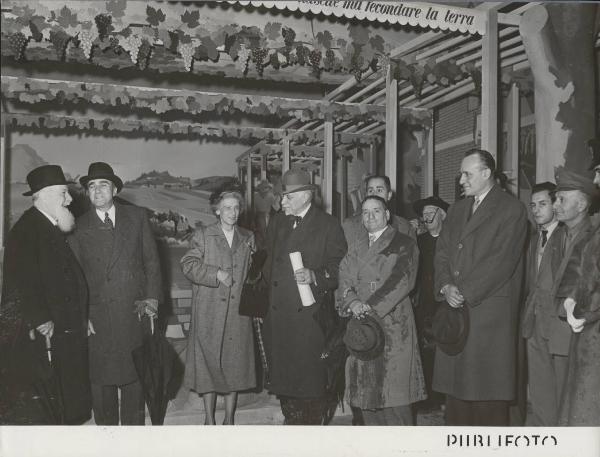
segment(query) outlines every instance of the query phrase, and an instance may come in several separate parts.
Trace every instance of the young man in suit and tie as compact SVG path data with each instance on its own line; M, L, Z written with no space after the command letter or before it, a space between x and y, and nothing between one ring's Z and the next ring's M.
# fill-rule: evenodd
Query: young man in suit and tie
M451 206L436 245L434 283L439 299L444 299L454 308L467 306L470 317L469 333L463 352L451 356L438 349L435 356L433 390L446 394L446 425L507 426L509 421L508 406L516 394L516 370L518 311L522 274L522 263L527 231L527 214L524 205L500 188L494 180L495 160L488 151L475 149L466 152L461 164L460 179L466 198L456 202Z
M544 426L557 426L558 407L565 377L568 351L571 334L568 324L559 318L552 293L559 267L563 257L563 248L565 236L564 226L557 220L553 207L556 185L547 181L533 186L530 207L537 229L530 239L527 261L527 297L523 312L522 335L527 341L529 400L533 412L527 419L527 425Z
M96 425L118 425L120 420L121 425L143 425L145 420L143 393L133 362L131 351L142 345L142 325L137 313L156 314L162 295L161 276L157 246L144 208L116 203L112 200L123 187L122 181L108 164L100 162L90 164L88 175L81 178L80 182L88 192L93 207L77 220L77 228L69 241L83 268L89 287L90 331L89 348L90 377L92 384L92 403ZM118 399L118 389L121 394L120 409Z

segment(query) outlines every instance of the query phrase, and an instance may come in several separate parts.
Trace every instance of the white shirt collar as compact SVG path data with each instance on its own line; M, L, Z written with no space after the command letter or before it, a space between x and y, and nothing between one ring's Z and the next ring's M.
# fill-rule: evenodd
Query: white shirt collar
M475 196L475 198L477 198L479 202L480 205L486 196L487 196L494 186L492 186L485 192L479 196Z
M369 232L369 237L372 238L373 238L373 242L377 241L378 239L388 227L387 224L384 228L376 232L370 233Z
M298 216L302 218L304 218L310 208L312 203L311 202L303 211L296 216Z
M540 232L542 229L547 230L547 239L549 239L553 232L556 228L558 225L559 221L557 220L551 223L551 224L544 228L542 227L540 227Z
M113 204L111 208L108 211L104 211L96 209L96 212L101 221L104 222L105 218L105 213L108 212L109 218L111 219L113 226L115 226L116 220L116 214L115 205Z
M36 205L36 209L42 213L45 217L47 217L50 222L55 226L59 225L58 224L58 222L56 218L54 218L51 216L49 214L38 207Z

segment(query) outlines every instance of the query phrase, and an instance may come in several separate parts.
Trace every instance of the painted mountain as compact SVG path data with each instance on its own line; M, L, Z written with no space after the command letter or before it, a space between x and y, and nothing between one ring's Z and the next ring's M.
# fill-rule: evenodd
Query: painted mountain
M18 144L11 147L11 156L10 179L10 183L26 183L26 175L32 170L37 167L47 164L47 162L38 155L37 151L27 144Z

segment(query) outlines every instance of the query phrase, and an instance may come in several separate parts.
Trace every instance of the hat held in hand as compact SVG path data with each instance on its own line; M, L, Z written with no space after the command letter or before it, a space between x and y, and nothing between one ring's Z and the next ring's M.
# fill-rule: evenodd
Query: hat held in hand
M446 303L440 304L433 317L432 324L432 329L433 337L440 350L449 355L456 355L462 352L465 346L469 332L469 316L468 307L466 303L460 308L454 308Z
M343 340L350 354L360 360L366 361L375 359L383 353L385 342L385 336L383 328L377 317L368 313L360 319L353 318L348 321L345 334Z

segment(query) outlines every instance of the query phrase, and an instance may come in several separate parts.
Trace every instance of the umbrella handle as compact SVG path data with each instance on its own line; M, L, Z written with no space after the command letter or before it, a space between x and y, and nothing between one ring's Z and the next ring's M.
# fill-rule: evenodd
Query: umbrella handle
M45 337L45 338L47 353L48 360L51 364L52 360L52 353L51 355L52 347L50 338L47 334Z

